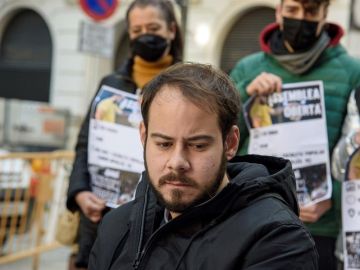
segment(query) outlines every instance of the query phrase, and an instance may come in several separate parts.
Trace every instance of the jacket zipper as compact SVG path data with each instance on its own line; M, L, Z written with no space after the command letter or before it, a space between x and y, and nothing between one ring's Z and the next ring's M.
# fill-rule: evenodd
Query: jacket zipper
M172 220L167 223L159 227L150 237L141 252L140 251L141 247L141 243L139 243L138 254L137 252L136 258L134 261L133 266L134 270L138 270L141 269L141 262L146 254L150 246L154 240L160 233L161 230L165 227L175 221L173 220ZM216 218L215 220L211 222L204 228L194 235L194 238L202 233L200 232L202 232L207 230L216 224ZM198 207L214 199L217 196L214 196L214 197L207 201L198 205L198 206L195 207ZM188 215L184 214L179 217L179 218L183 219ZM145 207L144 209L142 222L144 223L144 214L146 211ZM141 233L143 233L143 229L144 225L142 223L142 229ZM190 245L193 240L193 238L190 242Z
M172 220L167 223L159 227L150 237L139 255L133 264L134 270L138 270L143 268L141 268L141 263L143 260L147 252L150 248L152 244L160 234L162 230L166 227L173 222L175 222ZM185 253L186 251L196 237L205 231L212 227L217 223L215 219L206 226L194 235L190 241L187 248L185 249ZM182 216L182 218L186 217L187 216ZM182 254L181 259L183 256Z
M138 265L140 261L141 253L141 248L143 240L144 228L145 224L145 220L146 210L148 202L148 195L149 185L147 185L145 192L144 205L142 211L142 215L140 231L140 236L136 253L136 256L133 265L134 269L137 269Z
M134 265L134 270L139 270L141 265L140 264L145 255L149 249L150 246L154 240L159 234L159 233L163 228L169 224L170 223L168 223L161 226L152 234L147 242L141 252L139 252L137 257L135 261L133 267Z

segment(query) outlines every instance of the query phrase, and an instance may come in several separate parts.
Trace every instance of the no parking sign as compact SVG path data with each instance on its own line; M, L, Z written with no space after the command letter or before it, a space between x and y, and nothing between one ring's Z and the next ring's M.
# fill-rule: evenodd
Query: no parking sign
M115 11L118 6L118 0L79 0L81 8L83 9L85 13L93 19L97 21L105 20L106 19L110 17Z

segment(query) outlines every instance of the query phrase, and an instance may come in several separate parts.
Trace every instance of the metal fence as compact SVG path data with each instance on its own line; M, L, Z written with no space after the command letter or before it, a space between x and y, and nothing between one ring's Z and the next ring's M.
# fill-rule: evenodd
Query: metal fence
M56 152L28 153L13 153L0 155L0 265L5 264L28 257L33 257L33 270L38 269L39 263L39 257L42 252L56 248L60 246L55 239L55 235L56 227L59 215L65 206L65 194L68 183L68 177L71 169L74 153L69 151L54 151Z

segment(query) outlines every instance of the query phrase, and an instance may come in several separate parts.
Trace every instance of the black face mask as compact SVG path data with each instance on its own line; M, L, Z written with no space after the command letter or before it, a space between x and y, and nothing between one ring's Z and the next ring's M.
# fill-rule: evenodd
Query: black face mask
M306 20L301 20L283 17L283 37L290 45L295 51L303 51L312 47L318 39L319 36L316 35L317 29L319 22L315 22Z
M160 59L163 55L168 46L168 41L164 38L160 36L152 34L144 34L132 40L130 44L133 54L139 56L143 59L149 62L154 62Z

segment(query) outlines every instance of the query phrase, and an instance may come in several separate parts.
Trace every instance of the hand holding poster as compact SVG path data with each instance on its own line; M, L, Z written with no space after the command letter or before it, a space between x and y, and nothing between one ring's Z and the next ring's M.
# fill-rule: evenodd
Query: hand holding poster
M251 98L244 105L244 114L250 133L249 154L256 154L277 156L289 159L292 163L296 179L298 201L302 206L312 204L330 198L332 190L329 163L328 142L326 124L323 85L322 81L307 82L290 84L284 84L281 92L272 94L268 96L255 96Z
M345 175L345 181L343 182L342 193L342 208L343 230L344 261L344 270L360 270L360 149L358 149L350 156Z
M132 199L137 184L139 180L140 174L144 170L143 161L143 149L140 140L138 128L141 121L140 105L137 96L117 89L106 86L102 86L92 105L89 132L88 155L88 163L91 180L92 191L99 197L106 201L107 206L114 207L127 202Z

